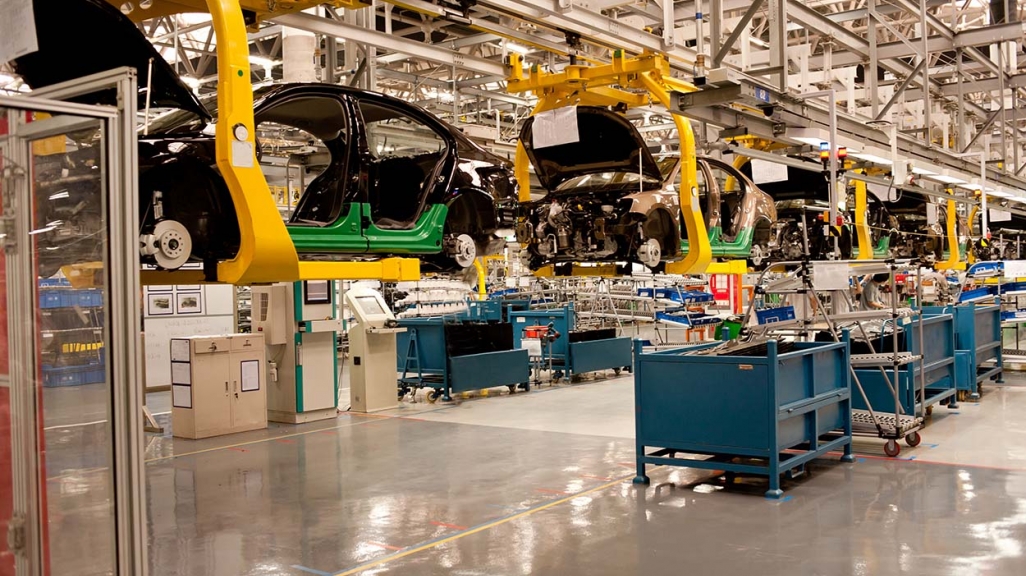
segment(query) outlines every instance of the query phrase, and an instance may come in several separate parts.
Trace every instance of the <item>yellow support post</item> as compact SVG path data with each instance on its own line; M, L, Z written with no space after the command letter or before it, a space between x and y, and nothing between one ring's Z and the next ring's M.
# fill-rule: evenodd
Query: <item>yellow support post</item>
M973 224L976 216L979 212L979 205L974 205L971 209L968 216L967 223L969 230L969 238L967 239L968 245L967 264L970 265L974 264L976 260L975 252L972 247L973 241Z
M486 278L486 271L481 258L476 258L474 261L474 267L477 272L478 298L479 300L483 300L487 299Z
M874 249L868 224L866 220L868 212L867 186L865 181L859 180L854 180L855 200L855 206L854 211L855 227L859 251L856 260L870 260L874 258Z
M936 264L934 269L941 270L964 270L967 264L961 261L957 230L957 216L955 211L956 205L953 199L947 200L946 233L949 252L949 256L947 260ZM953 195L953 191L949 188L947 191L949 195Z

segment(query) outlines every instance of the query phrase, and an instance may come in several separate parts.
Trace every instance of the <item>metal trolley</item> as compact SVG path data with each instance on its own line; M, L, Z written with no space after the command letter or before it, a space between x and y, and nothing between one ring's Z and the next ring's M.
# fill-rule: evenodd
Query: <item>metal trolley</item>
M836 343L848 338L838 323L853 323L854 328L868 344L869 353L851 354L849 365L854 391L853 397L864 408L852 410L852 431L854 435L879 437L887 440L883 451L892 458L900 453L899 441L904 439L909 446L917 446L921 441L919 430L924 426L927 371L922 353L925 349L923 311L913 311L911 316L899 313L897 298L892 298L892 308L876 311L829 312L814 284L816 266L845 266L847 278L880 273L888 273L892 296L897 294L895 275L899 270L922 270L921 263L910 260L900 261L891 259L883 261L847 260L820 262L796 261L775 263L761 273L756 294L788 294L808 298L813 311L813 318L797 318L759 326L754 329L755 334L764 336L772 332L792 331L799 340L809 337L813 325L821 321ZM891 351L877 352L862 323L870 320L882 320L891 326ZM875 406L860 377L868 370L876 371L888 394L887 404L893 399L893 408L883 408L882 398L878 396ZM914 324L916 343L903 352L899 337L899 323ZM781 280L767 281L766 276L770 271L782 267L795 269ZM900 389L902 382L913 388L915 401L903 404ZM755 298L746 312L746 326L755 312ZM922 302L922 283L917 281L917 302ZM954 358L947 363L953 383ZM916 384L909 383L910 374Z

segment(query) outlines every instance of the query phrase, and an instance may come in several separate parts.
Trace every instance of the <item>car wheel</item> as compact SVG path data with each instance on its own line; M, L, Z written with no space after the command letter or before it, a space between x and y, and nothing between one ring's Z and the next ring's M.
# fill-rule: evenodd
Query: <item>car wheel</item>
M650 268L656 267L661 262L662 252L659 241L653 238L649 238L643 242L637 251L638 260L644 265Z
M755 268L759 268L762 264L764 259L768 255L759 244L753 244L751 248L750 253L749 260Z
M477 255L477 244L473 238L467 234L460 234L446 238L445 245L445 254L461 268L467 268L473 265Z
M152 233L140 235L140 253L145 256L150 256L159 267L166 270L176 270L187 262L192 252L192 239L188 230L179 222L172 220L160 220L153 228Z

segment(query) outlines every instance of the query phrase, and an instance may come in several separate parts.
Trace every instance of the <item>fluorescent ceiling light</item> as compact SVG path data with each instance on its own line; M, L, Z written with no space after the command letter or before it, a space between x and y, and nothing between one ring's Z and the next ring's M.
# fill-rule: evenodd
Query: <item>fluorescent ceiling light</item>
M849 156L868 162L876 164L887 165L892 165L893 163L890 159L879 156L873 154L863 153L853 153Z
M280 62L265 57L257 56L249 56L250 63L259 66L266 67L264 68L272 67Z
M182 82L195 91L201 84L201 80L195 77L191 76L180 76Z
M1009 193L1002 190L998 190L987 190L986 195L1001 198L1011 198L1013 195Z
M11 83L16 79L14 77L8 74L0 73L0 85L5 85Z
M913 166L912 171L913 174L927 176L933 176L938 174L938 172L934 171L924 168L916 166Z
M511 41L507 41L505 45L506 49L510 51L525 55L531 52L531 48Z
M966 180L947 174L941 173L943 174L937 174L929 175L928 178L941 182L945 184L962 184L966 183Z

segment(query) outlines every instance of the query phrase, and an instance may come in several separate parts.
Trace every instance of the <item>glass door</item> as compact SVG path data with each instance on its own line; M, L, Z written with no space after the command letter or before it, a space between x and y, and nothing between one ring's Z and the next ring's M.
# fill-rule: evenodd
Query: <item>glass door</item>
M0 98L0 195L4 201L0 225L0 441L0 576L98 575L140 573L126 568L139 520L126 515L126 497L135 492L127 471L136 466L125 447L137 435L126 416L126 382L134 381L124 349L138 337L138 328L128 332L125 311L139 297L126 298L123 264L115 271L112 254L124 262L123 234L136 220L123 223L126 208L118 199L124 191L123 151L126 137L116 108L85 106L35 98Z

